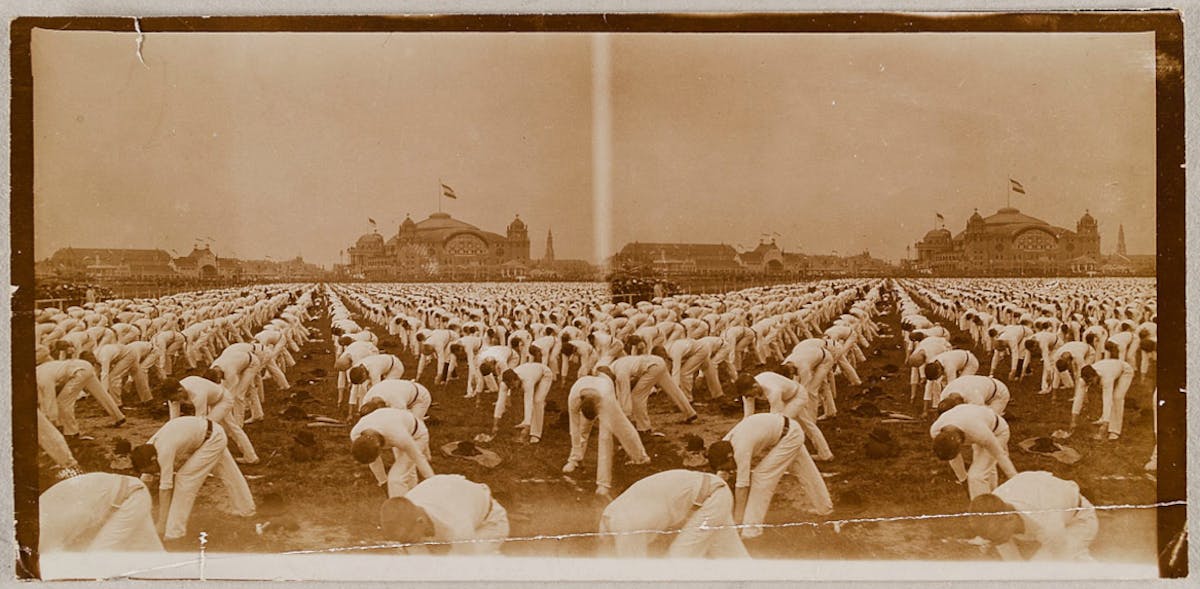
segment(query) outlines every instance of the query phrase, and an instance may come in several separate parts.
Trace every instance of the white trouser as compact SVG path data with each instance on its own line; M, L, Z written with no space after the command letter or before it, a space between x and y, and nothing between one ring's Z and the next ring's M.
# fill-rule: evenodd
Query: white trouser
M211 471L220 479L228 494L233 515L248 516L255 512L255 504L247 483L227 447L227 437L222 427L214 422L211 434L175 473L172 499L168 514L164 539L168 540L182 538L186 533L187 524L193 505L206 478Z
M805 438L802 429L793 424L787 433L752 469L749 494L742 524L756 526L763 523L777 485L786 472L796 476L800 483L810 511L823 515L832 511L832 501L824 480L804 445ZM762 534L762 527L749 527L742 530L742 537L756 537Z

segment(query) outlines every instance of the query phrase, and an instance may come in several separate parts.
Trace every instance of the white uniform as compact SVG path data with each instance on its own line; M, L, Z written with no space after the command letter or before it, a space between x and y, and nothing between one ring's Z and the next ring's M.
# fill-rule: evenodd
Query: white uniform
M806 437L812 441L817 452L817 460L831 460L834 456L825 438L816 423L816 410L817 400L811 397L803 385L782 375L771 372L762 372L754 377L770 407L770 412L784 415L798 422L803 429ZM755 413L755 398L743 397L744 418L749 417Z
M809 503L808 510L824 516L832 511L832 501L822 476L804 445L805 436L799 424L785 416L777 414L757 414L741 420L723 439L731 443L737 469L736 488L750 488L742 524L750 526L742 530L742 537L756 537L762 534L761 527L777 485L786 472L796 476L804 490L804 497Z
M1134 368L1128 363L1119 359L1108 359L1095 362L1090 366L1099 374L1102 391L1102 412L1101 421L1108 424L1108 433L1119 435L1122 431L1124 412L1125 398L1134 375Z
M995 378L981 375L966 375L953 380L942 392L942 399L954 393L961 395L966 403L990 407L997 415L1003 416L1007 405L1010 400L1010 391L1004 383Z
M362 402L364 406L374 399L378 398L382 400L390 407L409 411L418 419L423 420L431 403L431 395L428 389L423 385L414 381L389 379L374 384L363 397Z
M1010 434L1007 422L989 407L971 404L961 404L945 412L935 420L930 429L930 438L935 438L945 427L952 426L962 431L964 438L963 444L972 444L972 462L969 470L965 469L962 453L949 461L959 482L967 479L970 498L990 492L996 487L998 481L997 466L1010 478L1017 472L1009 457L1007 447Z
M1089 549L1098 531L1098 520L1093 505L1081 494L1078 486L1075 482L1058 479L1048 472L1038 471L1028 471L1017 474L992 492L1018 511L1025 530L1016 536L1017 540L1038 542L1039 548L1031 560L1091 560ZM1006 552L1020 554L1012 547L1012 552L998 546L1003 556Z
M554 380L553 370L547 364L540 362L527 362L512 369L520 378L523 395L524 417L520 426L528 427L531 438L541 438L543 434L545 401ZM498 420L502 415L493 415Z
M401 497L418 483L418 473L422 479L435 475L429 463L429 440L428 431L422 421L406 410L389 407L376 410L362 417L352 429L349 436L353 443L366 430L375 431L383 437L382 449L391 448L395 459L391 469L385 473L382 458L378 458L370 464L370 468L380 486L386 483L389 497Z
M645 558L649 544L665 532L673 533L673 539L667 551L668 557L697 558L749 558L748 554L736 530L732 515L733 499L731 491L723 480L712 474L676 469L653 474L634 483L606 507L601 518L599 530L601 534L610 535L615 545L616 556L622 558Z
M54 484L39 497L39 553L44 556L57 552L158 552L164 550L157 535L152 512L152 499L145 485L138 478L109 473L95 472L69 478Z
M220 479L229 497L229 502L234 515L249 516L255 512L255 505L247 483L227 447L227 437L222 427L204 417L184 416L168 421L147 442L156 448L160 472L160 490L174 489L166 523L165 540L178 539L184 536L192 508L202 486L211 471Z
M429 541L450 543L449 553L456 555L498 554L509 532L509 524L506 511L492 496L488 485L473 482L458 474L445 474L430 476L407 492L404 497L425 511L432 522L435 532Z
M568 411L572 449L563 472L572 472L583 461L593 425L598 421L600 427L597 456L597 494L607 494L612 486L613 437L615 436L628 456L637 464L651 461L636 430L620 406L615 394L612 382L607 376L590 376L578 378L573 385L568 396ZM581 404L584 398L594 398L597 411L596 418L590 421L581 413Z

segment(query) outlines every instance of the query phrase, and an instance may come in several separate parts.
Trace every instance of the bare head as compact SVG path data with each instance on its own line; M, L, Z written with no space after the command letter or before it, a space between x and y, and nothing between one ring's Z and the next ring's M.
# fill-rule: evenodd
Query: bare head
M1015 508L994 494L986 493L971 499L969 511L972 515L969 520L969 528L974 534L987 540L996 545L1008 543L1016 534L1023 532L1024 525L1019 514L1015 513Z
M736 470L736 463L734 456L732 445L728 440L720 440L710 445L706 451L709 464L712 469L722 471L731 471Z
M356 462L363 464L368 464L374 461L379 457L383 442L382 435L373 430L365 430L352 442L352 455Z
M382 505L380 511L380 527L386 539L397 542L406 543L415 543L434 535L435 531L432 521L425 510L403 497L394 497L386 500Z
M942 460L951 460L960 455L962 445L964 438L963 433L956 428L951 427L947 427L934 437L932 446L935 456Z

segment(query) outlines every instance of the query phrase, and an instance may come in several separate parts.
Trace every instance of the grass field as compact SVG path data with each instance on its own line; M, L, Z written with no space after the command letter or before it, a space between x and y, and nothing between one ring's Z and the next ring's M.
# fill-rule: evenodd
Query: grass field
M867 352L868 360L857 368L865 384L855 388L839 378L839 416L820 425L836 456L832 461L819 464L834 499L834 514L816 519L800 512L788 498L798 487L788 478L780 485L768 516L766 534L745 543L753 556L763 558L948 559L983 558L982 549L967 543L966 519L959 517L913 519L965 511L968 501L966 490L930 451L927 419L892 424L853 415L851 409L866 398L859 394L868 387L880 387L882 394L870 400L884 410L917 415L919 408L910 406L898 317L893 309L879 319L885 332ZM267 421L246 426L263 462L242 468L257 499L277 492L283 499L283 509L262 509L255 518L230 517L221 510L224 494L215 478L207 484L189 522L192 536L206 531L209 551L270 552L368 546L382 541L375 517L386 492L349 454L348 428L308 428L305 421L287 421L278 415L287 402L267 384ZM560 472L570 450L564 408L568 383L556 383L547 406L547 431L540 445L528 445L515 440L521 402L512 404L498 437L487 445L504 459L494 470L441 452L444 443L470 439L490 427L493 395L484 395L482 405L464 397L465 378L440 388L427 381L435 400L428 417L435 472L460 474L489 485L510 516L512 540L503 548L506 555L583 556L602 552L602 542L586 534L594 532L603 504L594 494L595 442L583 466L568 478ZM1068 443L1084 456L1073 466L1018 449L1018 441L1066 427L1070 402L1063 390L1054 398L1036 395L1037 375L1009 384L1013 397L1008 409L1011 457L1019 470L1048 470L1060 477L1075 480L1095 505L1148 504L1155 501L1155 481L1141 470L1154 445L1150 407L1153 379L1134 384L1129 393L1125 433L1119 442L1097 442L1079 434ZM651 418L665 437L652 437L645 443L653 461L647 466L627 467L617 458L615 493L650 473L683 466L683 434L698 434L711 444L740 420L740 404L713 402L698 408L702 419L688 426L661 393L651 398ZM1101 510L1100 533L1092 554L1105 561L1152 562L1155 556L1155 517L1152 509ZM336 385L328 320L322 313L310 325L317 335L298 355L288 375L294 390L307 390L316 400L303 405L309 413L335 416ZM92 400L78 405L83 430L97 439L76 444L77 456L86 470L110 470L112 443L120 436L141 443L162 423L147 409L130 409L128 426L118 429L104 428L107 419ZM862 449L869 432L878 426L889 429L902 448L896 458L868 459ZM296 463L289 454L292 433L303 428L315 432L322 452L317 461ZM1093 393L1084 412L1089 422L1099 412L1098 393ZM397 353L380 325L369 325L380 337L383 351ZM49 465L43 457L43 488L52 481ZM189 540L171 549L193 550L197 542ZM415 358L403 356L411 377L415 369ZM975 350L985 367L989 358L980 350ZM254 525L270 522L260 534Z

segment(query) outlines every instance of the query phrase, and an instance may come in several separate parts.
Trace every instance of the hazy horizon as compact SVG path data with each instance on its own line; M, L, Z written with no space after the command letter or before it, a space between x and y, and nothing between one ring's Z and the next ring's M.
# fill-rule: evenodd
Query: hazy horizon
M215 254L243 258L304 259L328 266L377 220L379 232L389 238L407 213L419 221L437 210L440 181L453 186L459 200L441 199L444 212L500 235L516 213L528 224L532 258L542 257L547 230L553 229L556 256L597 261L631 241L721 243L752 247L765 232L786 250L812 254L869 252L893 262L934 226L936 212L956 234L974 209L986 216L1005 205L1010 176L1025 185L1027 196L1012 194L1012 207L1070 230L1086 209L1100 221L1103 253L1114 252L1118 225L1123 224L1130 254L1155 252L1155 57L1153 34L625 34L609 36L610 96L598 96L593 85L591 35L525 33L147 34L139 61L134 33L38 31L34 34L35 126L35 256L41 260L63 246L161 248L184 256L199 238L212 238ZM611 109L611 230L608 252L597 251L593 210L593 110L599 99Z

